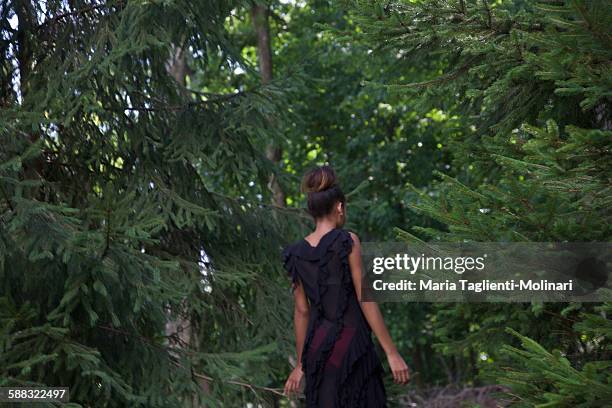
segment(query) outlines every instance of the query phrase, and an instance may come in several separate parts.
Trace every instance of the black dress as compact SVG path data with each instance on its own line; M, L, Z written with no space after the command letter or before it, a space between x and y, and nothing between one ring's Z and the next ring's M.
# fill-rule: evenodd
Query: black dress
M303 286L310 305L310 315L307 333L302 355L302 363L306 383L305 394L308 407L327 408L379 408L386 407L386 395L382 379L383 369L371 337L371 329L361 310L352 280L348 257L352 249L353 242L349 232L339 228L330 231L323 236L315 248L304 239L287 247L283 251L284 264L295 286L299 279Z

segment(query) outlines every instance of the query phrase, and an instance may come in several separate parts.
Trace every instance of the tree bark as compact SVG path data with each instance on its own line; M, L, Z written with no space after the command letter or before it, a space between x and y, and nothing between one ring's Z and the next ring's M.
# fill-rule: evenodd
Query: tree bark
M260 70L262 84L268 84L272 79L273 72L272 65L272 55L269 24L269 17L270 11L268 6L261 4L254 4L251 9L251 16L257 37L257 45L258 63ZM270 175L268 186L272 193L272 203L281 207L285 206L285 194L281 187L275 174ZM272 142L267 146L266 153L266 157L275 164L279 163L282 157L282 152L281 147Z
M251 16L256 34L257 38L257 48L258 62L262 84L266 86L272 79L272 55L269 24L269 17L270 11L268 5L254 4L251 9ZM285 195L274 172L269 176L268 187L272 193L272 203L277 206L281 207L285 207ZM266 158L275 164L279 163L282 157L282 149L271 140L266 149ZM291 365L295 366L296 362L291 355L288 359ZM290 401L290 407L297 407L294 401ZM277 397L274 397L274 406L278 405Z
M16 54L19 73L19 91L22 106L26 107L30 104L29 95L34 55L34 46L37 40L34 35L37 24L36 11L30 0L19 0L15 2L15 13L18 19L18 24L16 36L17 42L17 50ZM22 164L24 179L39 179L43 177L44 169L44 162L41 156L37 156ZM36 143L41 137L40 133L36 130L23 129L30 143ZM36 187L30 187L25 194L31 197L37 197L41 190Z

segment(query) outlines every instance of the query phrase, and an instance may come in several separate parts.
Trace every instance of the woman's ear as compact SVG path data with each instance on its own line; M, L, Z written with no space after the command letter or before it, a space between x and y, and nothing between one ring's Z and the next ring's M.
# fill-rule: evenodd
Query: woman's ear
M344 213L344 206L342 202L340 200L337 204L337 210L339 215L343 215Z

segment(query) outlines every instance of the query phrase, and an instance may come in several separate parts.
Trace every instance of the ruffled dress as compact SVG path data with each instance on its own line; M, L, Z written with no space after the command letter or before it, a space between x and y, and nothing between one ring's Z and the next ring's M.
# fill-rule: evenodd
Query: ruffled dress
M387 407L385 390L382 379L383 369L371 337L371 329L360 307L353 284L348 259L353 243L351 236L345 229L337 228L325 234L315 248L304 239L285 248L282 253L285 267L294 285L299 281L303 286L310 305L310 314L307 333L302 355L302 364L305 375L305 395L308 408L378 408Z

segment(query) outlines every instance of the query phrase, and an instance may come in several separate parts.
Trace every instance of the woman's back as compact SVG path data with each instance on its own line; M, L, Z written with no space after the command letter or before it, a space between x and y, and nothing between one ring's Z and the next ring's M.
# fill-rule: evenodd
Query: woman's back
M381 378L382 368L370 335L371 330L361 310L354 288L348 259L353 243L350 233L340 228L334 228L323 235L315 247L304 239L289 246L283 251L285 265L294 285L302 284L309 302L311 312L309 318L307 333L302 356L302 363L306 378L306 397L308 406L317 407L385 407L385 393Z

